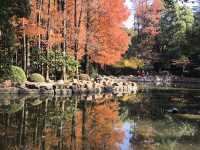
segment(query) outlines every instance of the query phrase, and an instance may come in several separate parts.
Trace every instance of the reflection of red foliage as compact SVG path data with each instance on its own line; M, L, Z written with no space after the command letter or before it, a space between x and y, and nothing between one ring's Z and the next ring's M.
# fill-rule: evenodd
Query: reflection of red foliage
M112 103L110 103L108 107L107 105L96 106L92 115L91 121L90 128L92 128L94 119L96 119L96 128L93 129L91 133L90 143L96 143L94 144L99 146L98 147L97 149L101 149L101 146L106 145L106 149L113 150L119 149L118 144L122 143L122 142L124 138L124 132L125 131L121 130L121 123L119 119L118 110L118 104L114 102Z
M117 102L106 102L106 104L96 105L93 108L89 107L86 109L87 117L86 121L84 125L87 133L87 141L90 146L91 149L100 150L104 149L107 150L120 150L119 143L120 145L123 141L125 134L124 136L124 132L122 129L122 125L119 116L118 111L119 107ZM76 113L76 123L77 123L75 128L76 130L76 148L77 150L82 149L83 142L83 110L81 110ZM70 130L65 130L66 140L69 145L73 145L71 144L70 137L66 135L71 135ZM70 129L69 125L71 124L67 124L66 128Z

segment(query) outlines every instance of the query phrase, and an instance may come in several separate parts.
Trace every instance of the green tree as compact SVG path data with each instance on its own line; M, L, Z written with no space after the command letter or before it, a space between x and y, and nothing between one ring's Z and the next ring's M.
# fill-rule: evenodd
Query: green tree
M161 18L160 25L160 32L161 30L159 37L160 48L161 52L173 52L173 56L179 57L183 52L184 54L184 46L188 44L187 37L187 32L190 32L193 26L194 22L194 16L192 12L192 10L187 7L178 5L178 3L177 3L173 6L175 7L170 7L165 9L162 14L163 14Z
M13 24L12 19L14 17L18 17L16 18L23 17L28 17L30 13L30 5L29 0L1 0L0 3L0 48L1 52L0 59L0 64L1 66L7 64L13 64L13 61L9 61L13 59L16 52L16 43L17 41Z

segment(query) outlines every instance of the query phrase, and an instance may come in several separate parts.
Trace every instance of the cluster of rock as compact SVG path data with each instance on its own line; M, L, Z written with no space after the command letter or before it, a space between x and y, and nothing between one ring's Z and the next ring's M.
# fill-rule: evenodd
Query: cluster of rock
M0 93L6 92L4 91L7 90L8 93L29 94L42 94L63 95L77 94L88 93L101 93L105 92L122 93L128 93L137 91L137 87L136 83L125 80L124 79L111 76L100 76L96 79L95 80L90 78L85 75L84 76L80 76L79 81L78 79L74 79L71 81L65 82L62 80L56 81L58 82L46 83L26 82L25 85L17 87L4 88L0 88Z

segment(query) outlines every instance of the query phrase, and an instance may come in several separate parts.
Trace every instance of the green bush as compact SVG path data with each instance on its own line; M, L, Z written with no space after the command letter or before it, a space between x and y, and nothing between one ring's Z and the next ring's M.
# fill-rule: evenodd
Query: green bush
M41 74L37 73L33 73L29 78L30 81L33 82L45 82L45 79Z
M15 66L10 66L8 70L8 72L6 76L3 78L10 80L15 83L22 84L27 80L26 75L22 68Z

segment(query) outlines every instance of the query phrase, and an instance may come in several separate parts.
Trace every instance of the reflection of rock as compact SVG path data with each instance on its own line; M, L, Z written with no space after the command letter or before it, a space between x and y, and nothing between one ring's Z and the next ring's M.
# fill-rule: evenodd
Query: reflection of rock
M7 94L5 93L12 94L17 94L19 91L19 89L15 87L11 87L9 88L0 88L0 93L4 93Z
M42 94L49 94L53 95L54 94L54 90L52 89L50 90L49 88L49 90L44 87L42 87L39 89L39 93Z

